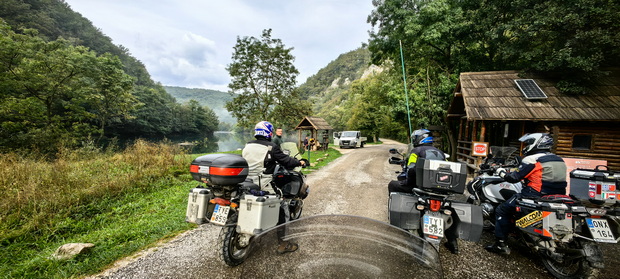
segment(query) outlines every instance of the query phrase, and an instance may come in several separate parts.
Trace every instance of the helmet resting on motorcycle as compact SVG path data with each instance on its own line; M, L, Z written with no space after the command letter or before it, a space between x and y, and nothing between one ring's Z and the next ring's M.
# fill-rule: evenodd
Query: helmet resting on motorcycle
M525 145L522 151L524 155L529 155L541 150L550 150L554 143L553 138L547 133L528 133L521 137L519 141L524 143Z
M255 137L258 136L262 136L270 140L273 134L273 126L270 122L266 121L262 121L258 123L257 123L254 130L255 130Z
M433 142L433 138L430 131L426 129L419 129L415 131L411 134L411 138L414 146L419 146L425 144L432 144Z

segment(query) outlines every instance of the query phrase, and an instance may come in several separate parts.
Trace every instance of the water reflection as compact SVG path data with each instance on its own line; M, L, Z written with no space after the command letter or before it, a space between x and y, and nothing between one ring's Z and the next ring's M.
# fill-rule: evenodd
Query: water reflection
M211 152L224 152L229 151L240 150L244 148L246 143L251 140L254 140L253 134L247 133L240 133L224 131L216 131L214 133L217 139L218 150ZM283 137L284 141L297 142L298 139L296 135L290 134L284 134Z
M217 131L213 134L216 136L218 149L212 152L221 152L232 151L241 149L245 146L246 142L251 139L249 134L232 132L224 131Z

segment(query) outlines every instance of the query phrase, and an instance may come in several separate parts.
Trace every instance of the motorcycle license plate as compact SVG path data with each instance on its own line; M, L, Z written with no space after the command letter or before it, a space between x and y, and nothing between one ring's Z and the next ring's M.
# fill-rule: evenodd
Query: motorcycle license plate
M444 228L443 225L443 219L426 215L424 215L423 218L423 230L424 234L433 235L431 236L443 237Z
M591 218L587 218L586 221L590 231L593 237L596 242L617 243L606 219Z
M229 206L224 206L217 204L216 203L214 210L214 211L210 220L211 223L222 225L225 225L228 217L228 215L230 208Z

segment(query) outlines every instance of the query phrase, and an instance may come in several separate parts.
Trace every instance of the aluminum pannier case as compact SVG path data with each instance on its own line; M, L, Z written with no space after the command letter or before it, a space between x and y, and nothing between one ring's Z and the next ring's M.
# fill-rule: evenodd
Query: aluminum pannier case
M251 234L253 235L258 234L265 230L276 226L278 222L280 209L280 204L281 200L275 195L256 196L247 194L241 198L240 202L238 220L238 232L243 233Z
M604 204L609 205L617 203L620 196L620 190L618 189L620 178L620 173L615 173L611 171L605 166L598 166L594 169L583 169L579 168L570 172L570 194L582 201L587 201L598 204Z
M190 223L201 224L208 223L213 212L214 204L208 203L213 197L213 195L209 189L200 187L198 187L190 190L188 199L188 203L186 213L186 217L185 221Z

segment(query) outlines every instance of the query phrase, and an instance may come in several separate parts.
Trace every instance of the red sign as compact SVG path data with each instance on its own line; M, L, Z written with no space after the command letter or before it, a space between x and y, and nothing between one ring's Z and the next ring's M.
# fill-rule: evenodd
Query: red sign
M472 155L475 156L480 156L484 157L487 156L488 152L488 142L473 142L472 147Z

